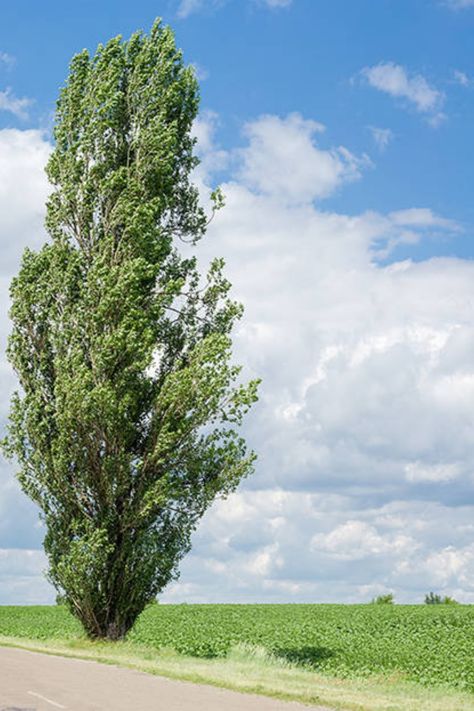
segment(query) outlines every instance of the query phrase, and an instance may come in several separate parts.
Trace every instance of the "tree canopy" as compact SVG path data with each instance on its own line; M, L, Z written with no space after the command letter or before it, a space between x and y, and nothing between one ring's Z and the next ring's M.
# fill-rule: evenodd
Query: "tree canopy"
M27 249L11 288L13 330L7 352L19 378L20 390L13 398L5 451L19 462L19 479L25 492L39 505L46 528L45 548L49 561L49 578L92 637L122 638L145 607L177 573L177 565L190 546L191 532L216 496L229 494L251 470L254 457L237 431L246 412L256 399L257 381L242 385L239 368L231 360L231 330L243 309L229 297L230 283L223 277L223 260L214 260L205 276L200 275L196 258L180 250L180 240L195 244L204 234L208 223L190 174L197 165L191 128L198 112L199 94L193 68L185 66L171 30L157 21L148 35L136 32L127 42L115 37L91 56L86 50L74 57L57 105L54 148L46 170L52 187L45 220L50 239L37 253ZM215 209L221 205L220 193L213 194Z

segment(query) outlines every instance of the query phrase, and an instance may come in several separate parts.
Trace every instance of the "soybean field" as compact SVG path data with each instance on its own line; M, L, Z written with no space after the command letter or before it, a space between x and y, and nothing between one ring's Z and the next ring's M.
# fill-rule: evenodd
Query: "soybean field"
M458 605L406 606L388 605L170 605L156 604L147 608L128 637L128 644L157 650L172 649L183 655L203 658L226 657L239 647L262 648L286 663L312 669L331 676L354 679L376 675L393 675L427 685L443 685L474 692L474 607ZM0 636L28 638L38 640L68 640L82 637L80 626L64 606L51 607L0 607Z

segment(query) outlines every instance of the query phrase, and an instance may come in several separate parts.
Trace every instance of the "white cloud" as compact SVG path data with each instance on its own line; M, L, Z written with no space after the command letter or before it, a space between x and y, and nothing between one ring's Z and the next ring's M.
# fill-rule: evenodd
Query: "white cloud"
M0 130L0 239L2 247L2 258L0 268L0 275L10 275L24 247L28 244L32 246L39 245L44 238L43 224L44 204L49 190L44 168L50 149L50 145L41 132L35 130L25 131L13 129Z
M352 216L320 211L312 201L341 187L345 178L332 169L334 154L315 145L322 133L320 125L297 117L262 117L245 128L249 144L237 154L226 154L235 176L223 186L228 206L213 221L208 239L200 247L203 260L218 252L226 257L229 276L247 311L238 335L236 359L244 362L248 372L263 376L262 397L247 426L247 436L259 453L257 473L237 496L211 511L197 536L195 549L183 568L183 584L193 583L193 599L185 594L178 584L167 593L167 599L309 600L362 600L368 589L393 589L400 601L420 600L437 579L427 576L427 561L450 546L462 552L474 534L466 526L474 512L473 505L460 511L472 488L474 447L474 326L471 308L474 298L474 264L460 259L434 258L419 262L403 261L381 266L378 257L388 257L398 243L414 244L440 232L447 237L459 229L456 223L425 207L410 207L385 214L369 212ZM257 581L245 566L276 543L280 565L271 567ZM211 593L201 571L200 555L225 565ZM441 592L474 600L474 586L459 577ZM212 126L200 128L212 157ZM213 159L206 158L203 178ZM363 571L356 561L364 555Z
M10 68L15 62L15 58L11 55L5 52L1 51L0 52L0 64L2 64L8 68Z
M240 180L257 193L273 197L288 204L298 204L326 197L345 182L360 178L363 168L371 164L366 156L357 157L344 147L333 148L328 150L322 149L316 144L315 136L324 132L324 126L314 121L306 120L300 115L295 113L284 119L274 116L264 116L246 125L245 133L249 141L248 145L241 153Z
M425 77L420 74L410 75L403 66L390 62L382 62L375 66L363 68L362 74L373 88L388 94L393 97L407 100L420 113L428 114L430 123L436 126L446 118L441 109L445 98L442 92L429 84Z
M287 492L266 489L240 492L217 504L206 517L196 535L193 551L184 563L180 582L170 586L163 597L164 601L237 601L241 602L274 601L366 602L378 593L393 591L398 602L421 602L431 588L466 602L474 600L474 547L471 542L474 527L472 521L474 506L452 508L424 501L412 502L395 501L381 506L353 507L357 500L350 495L338 496L326 491L321 493ZM236 507L241 513L237 519L231 515ZM212 586L209 585L208 571L212 571Z
M246 437L259 454L257 473L234 495L212 507L196 534L192 554L184 561L181 580L168 588L163 599L195 601L364 601L380 590L393 590L400 601L418 601L430 589L474 602L474 506L472 502L474 447L474 265L469 260L434 258L416 262L381 263L401 241L409 245L443 232L447 240L458 225L427 207L413 206L387 213L365 212L352 216L321 210L314 201L330 194L361 174L365 163L345 148L321 148L322 126L300 116L260 118L246 126L247 145L238 151L226 151L213 145L218 116L207 114L195 126L204 159L196 178L208 192L214 171L230 171L224 190L228 207L217 215L197 252L203 264L213 255L224 255L235 295L246 304L246 314L236 335L236 360L263 379L261 399L246 423ZM42 242L41 219L47 187L42 171L50 146L38 132L0 131L0 233L3 275L0 282L2 348L6 332L7 285L24 245ZM14 482L11 469L0 469L0 535L5 549L40 547L41 532L35 525L35 512ZM16 569L0 592L0 602L31 600L22 572ZM11 390L12 379L4 360L0 362L2 393ZM8 400L4 397L1 414L4 419Z
M468 576L472 575L474 568L474 547L472 544L460 549L450 546L429 555L424 566L427 573L431 575L432 581L439 586L444 587L450 583L458 584L462 582L469 584Z
M452 220L443 218L435 213L431 210L426 208L408 208L410 209L399 210L389 214L389 219L397 226L421 229L426 228L441 228L452 232L452 233L460 231L461 228Z
M284 560L279 554L279 547L277 543L273 543L264 547L248 557L244 567L249 573L256 576L266 578L270 577L275 569L282 568L284 564Z
M46 565L46 558L43 551L23 549L0 549L0 600L4 603L17 604L19 599L25 604L49 604L53 599L50 585L45 581L44 572Z
M231 160L229 152L217 147L215 143L215 136L219 123L219 118L215 112L209 111L205 111L195 121L193 127L193 134L197 141L197 151L201 161L199 169L199 174L206 175L217 171L221 171L229 167Z
M177 12L178 17L184 19L197 12L216 8L226 4L229 0L180 0ZM268 8L273 9L288 7L292 4L293 0L252 0L252 2L256 2L261 5Z
M461 9L469 8L470 7L474 7L474 0L445 0L444 4L451 8L456 10Z
M446 113L442 111L438 111L440 112L435 113L427 118L428 124L434 128L437 128L447 121L448 117Z
M466 73L459 70L454 70L453 74L454 80L457 84L459 84L464 87L468 87L472 85L474 80L470 78Z
M181 0L177 13L179 17L184 19L186 18L195 12L200 10L204 5L203 0Z
M347 560L356 560L370 556L387 555L394 553L412 552L416 544L414 540L407 536L400 534L385 536L381 536L374 526L362 521L350 520L326 534L319 534L313 537L312 542L313 549L329 553L340 559Z
M277 8L288 7L292 4L293 0L262 0L262 2L271 8Z
M38 247L45 238L43 228L44 204L49 190L44 172L44 167L51 147L39 131L23 131L12 129L0 130L0 240L2 255L0 270L0 389L2 396L0 403L0 425L2 429L6 419L9 399L14 383L13 375L4 355L9 327L7 313L9 304L8 293L10 278L18 266L21 254L25 246ZM51 591L42 574L45 567L44 554L38 550L30 550L40 546L42 537L36 509L30 501L21 493L13 475L11 466L0 460L0 539L5 549L0 550L0 603L22 601L27 603L52 601Z
M394 138L394 134L392 130L387 128L382 128L373 126L375 127L369 127L374 141L377 147L381 152L385 151L388 146Z
M407 481L415 483L422 482L448 482L454 480L462 473L462 469L455 463L430 464L417 462L409 462L405 467Z
M27 118L28 114L27 109L32 104L32 100L27 98L20 98L15 96L9 87L4 91L0 91L0 111L6 111L12 113L18 118L23 119Z
M209 73L207 69L201 65L195 62L191 65L194 67L196 78L200 81L204 81L209 77Z

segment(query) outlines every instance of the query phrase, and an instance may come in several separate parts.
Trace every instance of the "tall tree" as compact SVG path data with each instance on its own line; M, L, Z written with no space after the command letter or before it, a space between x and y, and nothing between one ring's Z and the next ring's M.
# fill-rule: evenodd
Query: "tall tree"
M54 149L46 170L53 189L47 207L46 227L51 238L38 253L26 249L19 274L11 285L13 329L8 354L22 388L13 398L5 450L20 463L19 479L25 492L40 506L47 533L44 544L49 560L49 577L91 637L123 638L145 606L177 573L178 562L189 549L192 530L216 496L229 494L252 469L253 457L236 431L246 411L256 399L257 381L240 384L239 369L231 363L230 330L243 311L228 295L230 285L222 275L222 260L214 260L205 279L199 274L195 258L183 256L178 239L195 243L202 237L208 223L189 175L197 164L191 130L198 108L198 89L193 70L185 66L171 30L157 21L148 36L137 32L127 42L118 37L99 47L93 58L85 51L74 57L57 105ZM219 192L213 195L215 210L222 204Z

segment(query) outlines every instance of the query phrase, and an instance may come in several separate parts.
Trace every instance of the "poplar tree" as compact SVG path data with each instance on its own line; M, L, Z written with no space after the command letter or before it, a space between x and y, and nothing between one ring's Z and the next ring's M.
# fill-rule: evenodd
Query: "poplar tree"
M222 259L213 261L207 274L201 276L194 256L181 248L181 241L194 244L204 235L208 220L190 176L197 163L191 129L199 108L198 87L192 67L185 66L171 30L157 21L148 35L136 33L127 41L115 37L91 56L86 50L74 57L57 105L54 147L46 170L52 189L47 208L48 242L38 251L25 250L20 270L11 285L11 317L13 325L8 354L21 386L13 398L5 451L19 463L19 480L24 491L39 505L46 532L44 543L49 562L49 578L92 638L122 639L144 608L177 574L179 561L189 549L191 533L216 496L227 496L251 470L254 456L238 433L242 418L256 398L257 381L243 384L231 357L231 328L243 311L229 296L230 285L224 277ZM223 203L218 190L213 196L215 210Z

